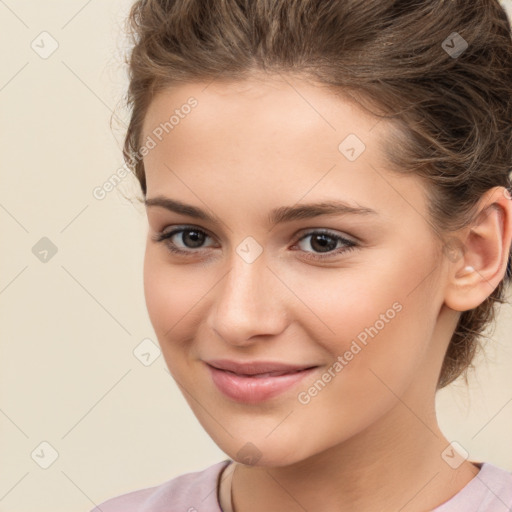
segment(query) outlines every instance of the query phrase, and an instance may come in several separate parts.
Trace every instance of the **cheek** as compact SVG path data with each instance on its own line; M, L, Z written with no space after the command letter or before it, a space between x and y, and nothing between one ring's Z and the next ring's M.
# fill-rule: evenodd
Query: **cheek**
M379 383L377 375L390 385L403 390L424 358L432 337L436 319L439 299L429 286L428 276L434 265L431 255L418 249L404 248L399 251L383 253L364 266L334 270L330 273L315 272L314 280L306 275L296 276L297 294L308 307L308 311L303 313L301 322L309 337L324 348L334 363L341 355L345 385L357 387L364 378L369 386L372 381Z
M185 267L171 265L166 261L165 256L159 248L147 247L144 259L144 294L149 317L165 356L171 350L181 348L187 339L186 328L197 319L200 301L205 292L205 286L193 278L191 272L186 272Z
M169 318L169 311L175 311L179 304L177 300L177 294L171 285L172 277L172 273L166 270L157 257L154 250L147 246L144 261L144 293L149 316L156 333L159 339L164 332L173 326L172 318Z
M369 270L362 275L355 271L325 280L323 292L302 297L334 332L322 327L323 336L319 336L319 320L311 316L309 336L329 354L331 362L322 369L322 374L301 386L297 420L307 425L308 418L329 416L329 422L325 422L322 438L325 448L342 438L347 438L366 428L389 411L407 391L430 370L424 368L435 324L435 297L431 296L425 281L427 262L421 266L406 255L394 259L394 263L376 270ZM323 283L317 281L315 287L310 283L310 290Z

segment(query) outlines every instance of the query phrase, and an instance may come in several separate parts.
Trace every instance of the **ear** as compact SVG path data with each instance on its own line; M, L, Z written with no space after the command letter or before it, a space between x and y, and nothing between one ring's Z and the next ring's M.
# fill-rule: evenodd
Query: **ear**
M447 255L449 268L448 278L445 294L445 304L452 309L461 312L476 308L495 290L505 275L512 241L512 199L509 191L503 187L494 187L486 192L478 203L477 214L473 223L459 232L457 236L451 238L451 250Z

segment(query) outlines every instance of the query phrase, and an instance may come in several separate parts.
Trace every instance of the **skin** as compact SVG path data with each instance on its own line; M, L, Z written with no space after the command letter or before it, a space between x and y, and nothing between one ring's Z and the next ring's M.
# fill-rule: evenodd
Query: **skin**
M324 87L291 76L255 77L239 83L191 83L160 92L153 100L144 121L143 140L193 95L199 104L144 157L148 199L161 195L204 209L215 216L215 222L200 220L156 206L147 206L148 232L144 266L144 288L149 315L168 367L198 420L220 448L237 462L231 488L235 512L263 510L379 511L412 512L430 510L452 497L474 477L479 469L467 459L454 469L440 456L450 442L438 428L435 407L436 385L443 358L461 311L478 306L502 280L512 236L510 200L501 188L491 189L481 200L479 222L455 234L466 249L463 256L447 259L428 221L425 189L418 176L395 174L384 159L382 147L389 126L345 98L336 97ZM268 360L321 366L312 377L272 399L256 404L237 403L223 395L214 385L204 361L216 358L240 360ZM376 210L374 215L327 215L270 226L266 217L273 208L329 200L337 199ZM402 308L307 405L296 398L325 373L365 327L371 326L397 302ZM153 240L157 233L188 224L207 233L202 245L194 246L186 231L171 238L178 247L194 255L187 257L171 253L165 243ZM349 252L341 241L326 254L311 235L298 242L306 233L323 228L359 244ZM349 161L337 148L350 132L363 141L367 149L354 161ZM261 255L249 264L235 250L250 235L262 249ZM316 261L306 259L311 254L332 256ZM246 453L253 455L253 464L244 464ZM472 264L474 273L463 270Z

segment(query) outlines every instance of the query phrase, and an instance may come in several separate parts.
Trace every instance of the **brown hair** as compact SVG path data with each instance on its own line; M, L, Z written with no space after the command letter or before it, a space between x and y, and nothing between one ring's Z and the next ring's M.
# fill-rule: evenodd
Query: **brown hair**
M509 174L512 162L512 39L509 19L497 0L382 0L373 2L362 0L139 0L133 4L127 22L127 32L131 39L127 103L131 116L123 148L124 159L139 181L144 197L146 193L144 165L139 153L143 121L152 98L163 89L182 83L217 79L241 81L256 72L296 74L329 87L334 93L349 95L375 115L392 120L394 127L382 148L398 172L412 172L426 180L429 202L429 222L440 236L468 225L484 192L495 186L511 187ZM495 302L504 303L505 288L511 280L511 259L509 254L506 276L483 303L474 309L462 313L447 350L437 385L440 389L464 373L465 378L485 329L495 318Z

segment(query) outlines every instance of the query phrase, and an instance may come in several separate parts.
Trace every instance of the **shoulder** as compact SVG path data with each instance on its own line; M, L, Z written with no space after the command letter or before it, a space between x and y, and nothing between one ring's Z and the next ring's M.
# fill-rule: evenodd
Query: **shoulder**
M437 508L432 512L449 512L463 510L474 510L490 512L507 512L511 510L512 506L512 473L509 471L488 462L479 462L480 470L470 482L454 496L449 500Z
M217 485L220 472L233 461L226 459L200 471L187 473L176 477L156 486L137 490L112 498L96 506L91 512L165 512L171 510L182 510L186 512L193 512L199 510L207 512L221 512L217 497Z

